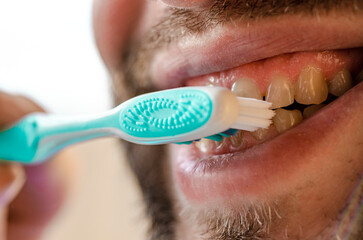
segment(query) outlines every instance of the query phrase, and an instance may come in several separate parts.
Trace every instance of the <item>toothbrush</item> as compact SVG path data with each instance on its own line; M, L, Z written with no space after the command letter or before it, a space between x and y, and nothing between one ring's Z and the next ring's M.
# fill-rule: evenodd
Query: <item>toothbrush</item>
M41 163L65 147L79 142L106 136L116 136L125 140L139 144L152 145L175 143L189 144L202 138L208 138L217 141L222 140L223 136L227 137L234 134L239 129L253 132L259 128L268 128L275 113L270 109L271 103L249 98L236 97L229 89L218 87L183 87L140 95L125 102L111 110L99 115L82 117L65 117L49 114L39 113L28 115L10 128L0 133L0 159L8 161L14 161L26 164Z

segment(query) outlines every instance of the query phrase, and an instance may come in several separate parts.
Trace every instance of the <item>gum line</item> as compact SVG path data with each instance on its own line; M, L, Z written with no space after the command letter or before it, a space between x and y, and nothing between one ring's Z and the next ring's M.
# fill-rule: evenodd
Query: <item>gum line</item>
M358 49L341 50L318 52L306 52L287 54L247 64L239 67L224 71L193 78L187 81L187 86L200 86L210 83L216 86L221 86L231 88L232 84L238 79L242 77L251 78L259 88L262 94L264 95L273 77L280 74L283 75L288 76L293 83L295 83L302 69L307 66L312 66L321 69L328 82L340 69L346 69L351 72L353 76L357 75L362 68L363 60L363 48Z

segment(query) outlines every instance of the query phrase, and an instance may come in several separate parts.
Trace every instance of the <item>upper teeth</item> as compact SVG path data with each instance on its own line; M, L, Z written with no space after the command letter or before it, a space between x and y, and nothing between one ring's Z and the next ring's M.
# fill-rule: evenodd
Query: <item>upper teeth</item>
M295 100L299 103L308 105L309 104L319 104L326 100L328 95L328 87L323 74L319 69L312 67L308 67L303 69L301 73L295 86L296 92L295 96Z
M353 84L352 79L350 72L346 70L342 70L335 75L329 83L328 87L329 89L329 93L330 93L335 96L340 96L344 94L345 92L351 88Z
M282 76L276 76L271 82L268 88L266 95L266 101L270 102L272 103L272 107L273 109L290 105L294 102L294 89L292 84L288 77Z
M242 97L253 98L257 99L262 100L262 95L258 87L253 81L252 79L246 78L242 78L238 80L232 85L231 91L237 95L238 96Z
M325 102L329 93L336 96L340 96L352 87L352 78L349 71L345 70L342 70L335 74L329 82L329 87L321 70L315 67L309 66L303 68L295 84L285 75L275 75L271 80L266 92L266 101L271 102L273 110L290 105L296 100L298 103L307 105L314 104L319 104L308 107L304 110L304 118L309 117L325 105L319 103ZM301 122L303 117L300 111L296 111L278 110L273 122L278 132L283 132ZM253 79L242 77L233 84L231 91L238 96L262 99L263 95ZM253 133L252 134L257 140L261 140L267 136L266 130L263 134L259 132ZM358 76L358 78L363 78L363 70Z

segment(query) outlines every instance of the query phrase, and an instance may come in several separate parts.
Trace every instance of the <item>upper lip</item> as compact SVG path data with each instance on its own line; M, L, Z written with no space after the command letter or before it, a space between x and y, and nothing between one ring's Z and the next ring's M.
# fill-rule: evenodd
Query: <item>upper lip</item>
M265 22L253 22L247 25L246 23L238 24L224 25L190 40L186 39L180 42L173 44L166 50L162 50L157 53L151 66L151 75L154 82L161 88L167 88L183 86L186 80L194 77L225 70L259 60L287 53L306 51L340 49L359 47L363 45L363 15L358 14L351 18L343 17L321 17L319 21L310 16L310 17L299 18L286 16L277 18L273 20L260 20Z

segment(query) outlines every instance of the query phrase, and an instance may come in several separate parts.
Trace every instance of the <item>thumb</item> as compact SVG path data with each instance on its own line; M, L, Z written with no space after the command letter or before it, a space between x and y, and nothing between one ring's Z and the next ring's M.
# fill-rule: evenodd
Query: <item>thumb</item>
M0 223L2 228L7 228L6 239L19 240L31 240L38 239L42 234L49 222L59 210L70 186L69 181L73 167L67 163L67 159L72 157L66 154L60 153L51 160L35 166L29 166L21 167L17 165L3 165L6 170L10 168L17 173L15 169L22 169L26 176L26 181L20 192L16 186L7 191L9 195L3 203L0 203L1 214L7 216L5 220L3 215ZM26 115L35 112L43 112L43 109L26 97L8 94L0 91L0 130L6 128ZM0 185L5 178L0 171ZM6 235L4 229L0 229L0 234ZM24 183L25 176L20 182ZM3 207L9 205L8 209ZM19 183L15 186L23 185Z
M12 164L0 163L0 240L6 240L7 219L8 205L15 197L19 192L23 185L25 181L25 176L23 168L17 164Z
M24 96L7 94L7 93L0 91L0 129L9 125L16 121L17 121L25 115L29 114L33 112L44 112L44 110L39 106L32 101L25 97Z

